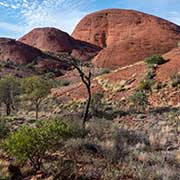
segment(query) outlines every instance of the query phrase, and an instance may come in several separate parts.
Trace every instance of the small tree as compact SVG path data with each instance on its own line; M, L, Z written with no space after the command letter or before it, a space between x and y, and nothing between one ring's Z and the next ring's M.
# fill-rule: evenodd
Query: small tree
M82 125L84 130L85 129L86 121L87 123L89 111L92 97L91 86L91 80L92 74L91 69L90 67L87 73L86 73L83 71L82 64L79 60L72 58L70 62L70 63L78 72L80 76L82 82L85 86L87 91L88 96L84 111L83 117L83 121Z
M45 79L39 76L31 76L33 77L28 77L23 80L22 83L22 87L24 91L24 96L25 100L29 100L30 101L35 105L36 118L37 120L39 116L38 115L40 106L42 102L47 96L49 94L52 87L53 86L51 81L47 79Z
M7 75L9 76L6 76L1 79L0 80L0 102L5 105L6 109L6 114L7 116L11 114L11 110L14 109L15 109L15 104L17 101L20 94L20 84L18 80L18 79L11 75Z
M74 132L73 133L73 128L61 121L57 120L53 120L51 121L45 121L41 122L36 126L38 127L33 127L25 126L10 134L4 141L3 146L7 153L12 156L16 158L22 165L26 164L27 162L33 167L34 171L40 170L42 166L43 160L45 160L45 156L48 151L53 149L58 144L60 140L64 140L67 138L72 136Z

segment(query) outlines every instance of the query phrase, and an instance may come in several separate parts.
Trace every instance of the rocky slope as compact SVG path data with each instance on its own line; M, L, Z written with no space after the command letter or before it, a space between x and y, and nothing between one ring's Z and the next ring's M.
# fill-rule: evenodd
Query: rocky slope
M38 57L42 56L42 52L41 51L37 49L22 43L12 39L2 38L0 38L0 60L3 61L13 61L14 63L21 64L25 64L30 63L36 59Z
M19 41L42 50L42 51L46 51L51 52L56 54L65 52L70 54L77 58L81 59L82 60L88 60L95 56L100 50L101 48L96 46L89 43L78 40L76 40L64 32L55 28L50 28L46 27L48 28L38 28L34 29L30 32L19 39Z
M167 52L173 48L178 46L176 45L180 40L180 27L163 19L154 16L139 12L131 10L109 9L110 10L105 10L94 13L91 14L82 19L75 29L72 35L74 38L94 44L104 48L95 58L93 61L96 66L103 67L117 68L142 60L146 57L159 53L162 54Z
M116 104L128 98L140 85L140 81L144 78L146 73L148 70L144 62L142 61L130 65L119 68L107 74L101 75L97 77L92 80L92 93L96 93L96 92L104 94L105 99ZM166 84L166 87L158 89L155 89L150 97L150 101L151 105L156 106L163 106L168 105L179 106L180 99L179 92L179 88L171 86L171 76L180 72L180 48L177 48L163 55L164 59L167 59L166 63L158 66L155 71L155 78L154 76L155 83L161 83ZM71 85L63 88L53 90L53 94L67 101L74 101L81 100L86 98L87 94L86 90L83 84L79 83L75 83Z
M43 53L42 51L36 48L30 46L26 44L20 42L13 39L4 38L0 38L0 59L1 65L4 64L4 68L8 71L6 68L11 65L11 68L9 69L12 69L12 64L15 68L15 66L21 66L27 67L28 65L31 66L31 70L33 68L39 72L47 71L54 71L55 69L59 69L58 71L67 69L69 67L66 63L48 55Z

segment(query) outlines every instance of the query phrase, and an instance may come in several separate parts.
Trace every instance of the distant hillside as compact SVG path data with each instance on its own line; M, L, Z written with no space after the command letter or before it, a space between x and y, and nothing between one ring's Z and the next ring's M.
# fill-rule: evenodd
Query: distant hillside
M46 51L51 52L56 54L65 52L70 54L73 56L82 60L89 60L93 57L99 52L101 48L95 45L93 45L89 43L78 40L76 40L70 36L66 33L58 29L54 28L37 28L35 29L34 29L30 32L19 39L19 41L27 44L34 47L41 49L42 51Z

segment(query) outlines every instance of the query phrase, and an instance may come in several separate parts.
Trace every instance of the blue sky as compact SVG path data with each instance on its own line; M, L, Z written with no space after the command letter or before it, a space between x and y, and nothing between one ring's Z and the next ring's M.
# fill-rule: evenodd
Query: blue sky
M151 14L156 15L169 20L175 23L180 25L180 0L0 0L0 37L5 37L18 38L32 29L36 27L45 27L50 26L58 28L67 32L71 33L76 24L80 21L79 20L87 14L98 10L110 8L133 9L145 12Z

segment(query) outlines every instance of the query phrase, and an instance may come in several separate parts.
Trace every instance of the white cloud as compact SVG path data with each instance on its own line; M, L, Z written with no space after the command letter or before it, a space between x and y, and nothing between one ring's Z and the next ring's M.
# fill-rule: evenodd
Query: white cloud
M75 26L83 16L87 14L88 12L84 10L88 4L89 4L94 1L92 0L58 0L40 0L42 1L36 0L7 0L6 3L5 3L0 0L0 6L6 7L8 11L10 14L13 10L20 15L18 16L19 24L23 24L23 28L18 25L14 25L6 23L3 24L6 26L2 27L3 23L2 22L0 27L6 28L9 30L16 30L19 32L24 33L36 27L42 27L49 26L56 27L67 32L71 33Z
M14 24L4 22L0 22L0 29L3 30L7 30L11 32L18 33L22 33L20 32L24 31L24 28Z

